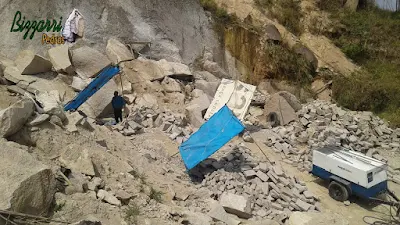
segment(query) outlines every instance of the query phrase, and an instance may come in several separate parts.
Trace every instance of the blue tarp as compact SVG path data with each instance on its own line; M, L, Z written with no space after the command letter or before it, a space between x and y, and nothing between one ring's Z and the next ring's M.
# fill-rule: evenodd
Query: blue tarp
M193 134L190 138L179 147L180 153L186 167L189 170L193 168L202 161L210 156L218 150L228 142L234 137L244 130L244 127L237 117L235 117L229 108L225 105L206 122L201 126L197 132Z
M104 68L88 86L83 90L71 101L64 106L64 110L67 111L72 110L76 110L88 99L100 89L114 76L119 73L119 67L115 66L109 66L105 68Z

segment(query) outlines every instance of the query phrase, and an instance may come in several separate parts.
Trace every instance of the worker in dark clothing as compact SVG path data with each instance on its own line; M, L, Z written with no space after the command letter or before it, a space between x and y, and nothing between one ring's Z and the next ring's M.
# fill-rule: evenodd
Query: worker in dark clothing
M112 106L114 110L114 114L116 122L117 123L122 122L122 110L126 103L124 99L120 96L119 96L117 91L115 91L114 94L114 96L112 100Z

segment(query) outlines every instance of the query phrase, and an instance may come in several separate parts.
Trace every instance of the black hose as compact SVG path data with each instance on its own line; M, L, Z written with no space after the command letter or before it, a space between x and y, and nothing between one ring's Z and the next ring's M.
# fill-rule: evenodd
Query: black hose
M389 210L391 219L384 219L376 217L370 216L365 216L364 215L363 220L366 224L373 225L400 225L400 220L393 216L392 209L393 206L391 204ZM372 219L376 220L373 222L366 221L367 218ZM398 210L399 209L396 209L396 213Z

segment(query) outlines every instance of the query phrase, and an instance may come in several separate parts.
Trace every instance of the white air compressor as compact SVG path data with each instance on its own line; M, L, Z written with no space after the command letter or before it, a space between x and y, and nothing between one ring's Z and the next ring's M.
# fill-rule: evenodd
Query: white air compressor
M329 193L332 198L339 201L346 201L350 195L355 195L364 198L368 198L375 197L381 193L386 192L388 187L386 169L387 171L387 164L375 159L354 151L348 150L338 147L327 146L313 151L313 167L311 173L321 178L330 182L329 187Z

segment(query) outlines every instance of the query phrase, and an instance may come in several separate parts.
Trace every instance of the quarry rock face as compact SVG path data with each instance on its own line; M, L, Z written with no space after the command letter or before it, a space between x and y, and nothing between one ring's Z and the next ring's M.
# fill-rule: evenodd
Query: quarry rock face
M104 52L109 38L115 37L130 45L137 41L146 41L151 42L151 48L145 54L157 59L165 58L169 61L190 63L197 57L206 46L217 47L218 42L206 15L199 2L194 0L182 1L174 0L165 5L153 0L137 1L124 0L118 2L106 0L91 2L80 1L63 3L50 0L41 0L33 2L19 1L8 2L3 6L8 8L1 13L6 22L0 24L0 31L3 31L3 38L0 42L0 49L8 49L0 52L13 60L18 52L29 47L37 53L44 55L49 46L42 44L42 32L36 32L30 40L32 28L24 39L25 32L9 32L16 12L20 11L25 20L36 20L42 18L54 19L58 22L62 16L62 27L74 8L78 9L85 19L84 38L93 47ZM38 10L46 4L46 11ZM19 28L15 24L14 29ZM219 55L223 56L221 51ZM198 35L201 31L202 35Z

